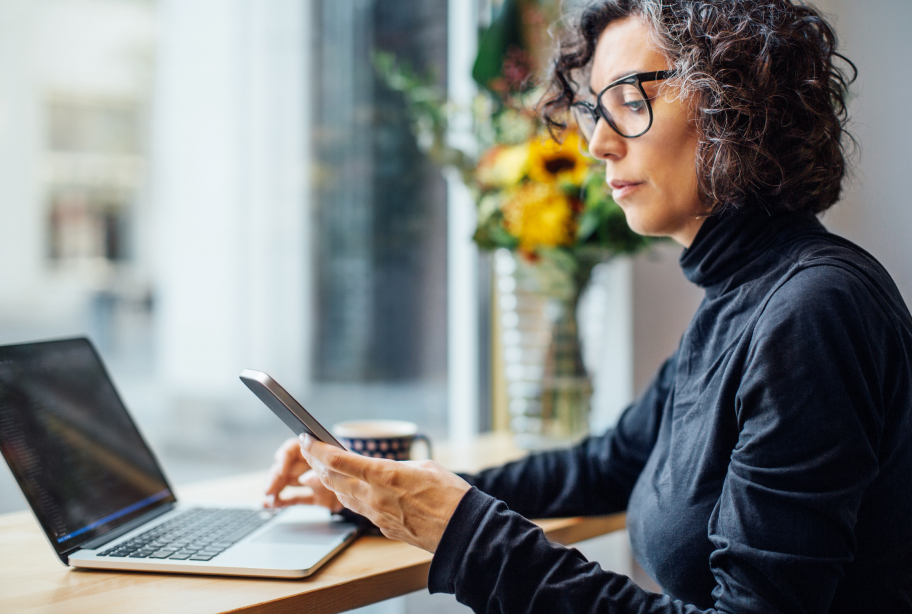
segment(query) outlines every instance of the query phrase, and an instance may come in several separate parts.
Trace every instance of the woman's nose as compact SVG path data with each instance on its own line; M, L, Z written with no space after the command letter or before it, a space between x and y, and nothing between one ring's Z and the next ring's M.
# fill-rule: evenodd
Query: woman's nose
M626 139L621 136L601 117L596 125L589 143L588 149L590 154L594 157L601 160L614 159L620 159L626 152Z

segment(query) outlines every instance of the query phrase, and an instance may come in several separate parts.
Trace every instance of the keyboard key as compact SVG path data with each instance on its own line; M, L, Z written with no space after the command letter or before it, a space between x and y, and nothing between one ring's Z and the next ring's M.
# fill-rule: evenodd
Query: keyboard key
M207 555L197 554L190 557L189 560L198 561L208 561L212 559L215 555Z

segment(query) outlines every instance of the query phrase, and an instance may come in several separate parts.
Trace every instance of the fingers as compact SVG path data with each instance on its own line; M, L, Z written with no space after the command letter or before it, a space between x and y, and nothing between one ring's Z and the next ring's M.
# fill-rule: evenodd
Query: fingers
M322 485L341 500L342 496L352 497L366 503L370 503L371 499L372 485L347 475L327 469L317 474L317 476Z
M310 488L313 494L311 504L325 507L334 512L338 512L342 510L342 505L334 492L329 489L320 482L319 478L312 469L303 475L299 480L302 485Z
M306 458L312 468L301 480L318 492L324 490L332 495L334 502L339 502L346 507L360 513L369 508L372 485L368 482L368 478L381 476L383 466L394 461L368 458L323 443L306 435L301 437L301 452Z
M263 508L282 508L294 505L311 505L324 507L335 513L341 512L343 506L335 494L321 483L314 471L310 470L303 475L288 489L282 491L284 494L266 496L263 501Z
M268 475L265 493L267 497L278 495L287 485L295 485L298 476L308 470L309 466L301 454L299 443L294 439L289 439L276 451L273 464Z
M272 468L268 474L265 492L267 497L273 497L279 493L288 483L285 474L276 468Z
M327 508L334 512L341 511L342 505L334 492L322 484L303 455L300 442L295 439L289 439L280 446L274 456L274 460L269 472L264 495L263 506L267 508L277 508L300 504L317 505ZM346 477L343 473L334 472L330 482L336 484L338 488L343 488ZM318 467L325 473L332 472L327 466L315 460ZM310 487L304 489L294 488L300 486ZM292 487L291 491L286 491L286 487Z
M316 465L321 465L325 468L340 474L363 481L369 481L376 469L385 463L394 462L383 459L376 459L370 458L346 451L319 441L305 434L300 437L300 449L306 461L317 471ZM321 472L321 482L323 477Z
M374 509L365 503L353 497L342 494L337 494L340 504L346 508L374 522L376 515L376 513Z
M275 464L281 464L286 456L291 443L296 440L289 438L282 443L279 447L274 454L274 460L273 458Z
M303 494L290 497L276 497L272 506L269 507L280 508L288 507L294 505L318 505L313 492Z

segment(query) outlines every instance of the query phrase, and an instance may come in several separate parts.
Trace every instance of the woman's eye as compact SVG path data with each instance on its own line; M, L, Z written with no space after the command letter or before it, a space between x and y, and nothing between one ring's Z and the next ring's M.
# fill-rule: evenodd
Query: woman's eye
M638 100L632 100L624 102L623 105L626 109L632 112L639 113L646 110L646 102L641 99Z

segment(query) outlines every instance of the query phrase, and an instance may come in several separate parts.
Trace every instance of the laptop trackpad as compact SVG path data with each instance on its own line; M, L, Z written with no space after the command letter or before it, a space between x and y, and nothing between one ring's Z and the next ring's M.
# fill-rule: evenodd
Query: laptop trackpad
M338 542L340 536L350 530L350 527L340 526L335 523L278 523L250 541L253 543L326 545Z
M326 509L304 506L294 506L285 510L275 519L273 524L244 540L211 561L224 566L240 565L250 568L271 568L309 570L324 560L350 536L355 529L352 524L333 520Z

